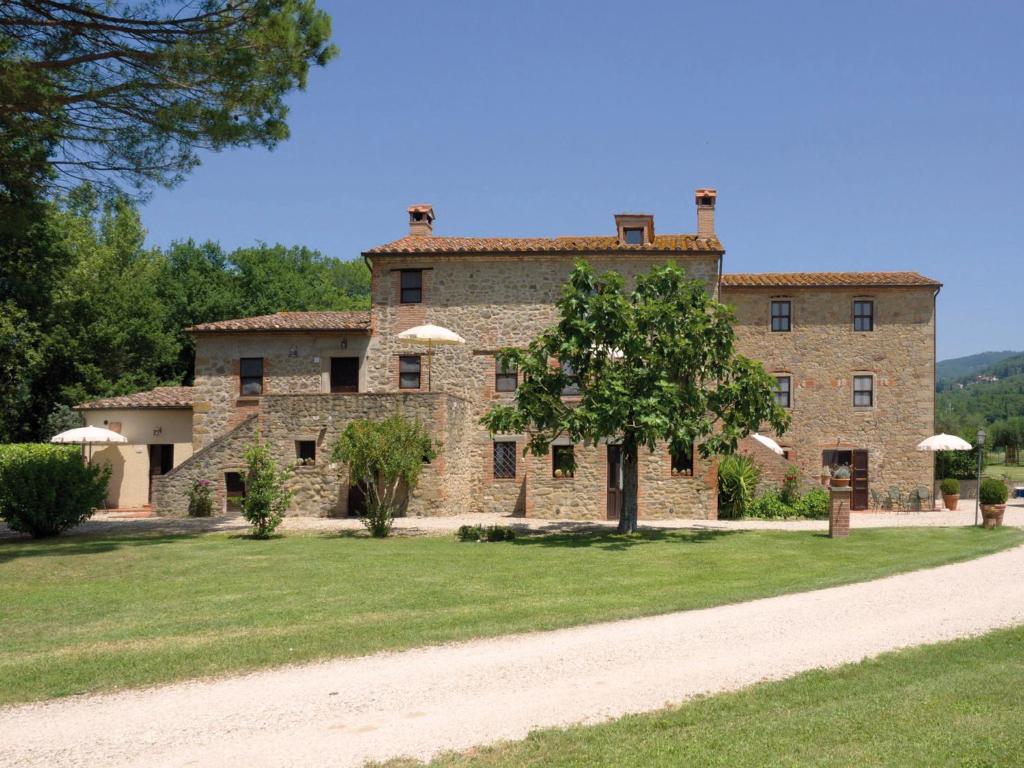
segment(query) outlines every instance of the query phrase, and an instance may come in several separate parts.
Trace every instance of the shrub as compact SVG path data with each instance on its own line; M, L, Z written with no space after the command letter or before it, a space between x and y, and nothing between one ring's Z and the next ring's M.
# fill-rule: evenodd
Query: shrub
M960 491L960 485L958 480L953 478L946 478L941 481L940 486L941 493L944 495L959 495Z
M998 479L994 478L984 478L981 483L979 491L979 500L981 504L992 505L1005 504L1008 497L1008 489L1005 483Z
M783 502L790 505L797 503L800 497L799 490L799 480L800 476L798 466L790 465L787 469L782 485L780 496Z
M784 502L780 491L774 488L768 488L760 495L751 501L747 506L744 516L768 519L778 519L795 516L796 512L793 506Z
M85 463L78 447L44 444L0 445L0 516L12 530L27 533L36 538L53 536L88 519L105 498L111 468Z
M829 517L830 505L830 496L828 490L818 487L810 490L801 498L795 506L798 515L802 517L813 519L826 519Z
M245 484L246 493L241 502L242 514L252 527L251 534L254 538L265 539L276 529L282 520L293 495L290 491L285 490L285 485L291 476L290 469L279 470L273 460L269 447L261 441L259 433L257 433L254 443L246 450L245 457L247 468Z
M516 535L515 531L511 526L497 525L486 526L476 525L461 525L455 534L460 541L490 542L511 541L515 539Z
M749 457L739 454L729 454L720 461L718 471L719 499L719 517L725 519L735 519L743 516L753 497L754 491L760 479L760 471L756 464Z
M398 413L384 420L358 420L350 423L333 447L332 460L346 462L349 467L351 484L363 486L366 498L366 510L360 518L373 537L386 537L390 532L395 514L400 510L403 493L411 493L415 487L424 463L434 458L436 454L429 434L419 422L410 421Z
M187 492L188 502L188 515L191 517L208 517L212 515L213 505L213 500L212 489L210 481L203 479L195 480Z

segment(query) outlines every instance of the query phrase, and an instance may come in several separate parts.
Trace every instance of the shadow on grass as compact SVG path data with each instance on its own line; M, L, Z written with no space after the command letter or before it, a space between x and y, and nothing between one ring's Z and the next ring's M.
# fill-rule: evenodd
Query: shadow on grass
M687 545L709 543L721 539L746 533L741 530L658 530L644 529L632 534L619 534L614 532L594 530L590 531L546 533L542 529L524 532L511 543L515 546L535 546L569 548L588 548L592 547L612 551L626 550L641 545L665 542Z
M80 535L39 539L23 538L0 539L0 564L18 559L37 557L53 557L101 554L123 549L173 543L201 537L200 533L190 534L135 534L116 536L98 534L94 536Z

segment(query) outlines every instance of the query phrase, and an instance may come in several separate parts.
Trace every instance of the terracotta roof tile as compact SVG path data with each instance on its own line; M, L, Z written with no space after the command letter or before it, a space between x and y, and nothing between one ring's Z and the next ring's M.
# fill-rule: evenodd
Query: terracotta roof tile
M926 277L916 272L800 272L796 273L774 273L722 274L721 286L725 288L734 287L925 287L940 287L941 283Z
M653 244L639 245L627 245L620 243L616 236L565 236L550 238L493 238L426 236L407 236L395 241L370 249L366 254L467 253L477 254L562 252L576 253L618 251L625 252L701 252L722 253L724 249L716 237L702 238L689 234L665 234L656 236Z
M74 407L78 410L120 408L190 408L193 403L193 387L160 387L147 391L127 395L104 398L80 404Z
M219 321L201 324L185 329L192 333L213 332L274 331L368 331L370 327L370 313L366 311L308 311L304 312L280 312L268 315Z

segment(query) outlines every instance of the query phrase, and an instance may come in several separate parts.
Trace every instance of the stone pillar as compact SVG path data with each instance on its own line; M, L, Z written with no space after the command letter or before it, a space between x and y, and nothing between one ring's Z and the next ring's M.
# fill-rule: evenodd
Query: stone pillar
M852 488L830 486L830 495L829 538L845 537L849 535L850 515L850 503L852 495Z

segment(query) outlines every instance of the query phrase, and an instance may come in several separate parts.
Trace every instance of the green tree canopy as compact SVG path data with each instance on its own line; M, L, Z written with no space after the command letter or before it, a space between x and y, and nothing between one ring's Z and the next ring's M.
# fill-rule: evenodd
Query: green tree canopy
M635 532L637 520L638 449L643 446L653 451L658 441L667 441L673 451L697 444L704 457L735 451L738 440L766 423L779 435L789 426L788 414L773 400L774 381L759 364L736 353L734 346L733 312L711 297L700 280L691 280L674 264L656 267L638 278L634 289L627 292L622 276L613 271L598 275L583 261L576 263L558 301L559 323L541 334L526 350L507 348L498 352L499 363L517 368L523 374L513 406L494 406L482 420L492 434L527 434L529 452L545 455L552 440L564 435L576 442L606 439L622 443L624 482L619 532ZM578 387L579 396L565 399L562 394L567 387Z
M0 161L4 171L0 189L42 185L54 179L68 187L87 180L104 187L144 191L150 184L173 185L198 163L198 150L257 145L271 147L288 137L286 93L305 87L310 65L323 66L338 52L330 42L330 17L310 0L112 0L8 0L0 5Z

